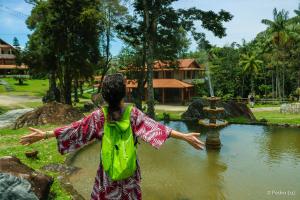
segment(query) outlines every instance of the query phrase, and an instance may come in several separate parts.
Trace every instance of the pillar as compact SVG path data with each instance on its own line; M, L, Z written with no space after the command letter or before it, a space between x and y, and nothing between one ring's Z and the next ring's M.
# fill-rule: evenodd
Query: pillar
M162 88L162 104L165 104L165 90L166 89Z

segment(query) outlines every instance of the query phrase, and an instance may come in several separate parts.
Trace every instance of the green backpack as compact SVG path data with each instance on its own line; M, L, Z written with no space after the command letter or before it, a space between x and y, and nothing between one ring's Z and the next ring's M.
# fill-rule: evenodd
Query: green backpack
M102 107L105 118L104 129L104 133L102 139L102 146L101 153L102 163L104 170L109 176L113 181L125 179L133 175L136 169L136 148L132 130L130 122L130 117L132 106L130 105L126 107L126 108L121 119L118 121L112 122L108 122L107 120L108 106Z

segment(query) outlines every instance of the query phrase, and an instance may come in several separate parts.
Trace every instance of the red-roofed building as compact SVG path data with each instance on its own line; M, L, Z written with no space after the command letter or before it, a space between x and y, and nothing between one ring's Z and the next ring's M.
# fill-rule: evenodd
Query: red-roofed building
M153 68L154 69L153 86L155 95L155 99L161 103L175 103L180 102L183 104L191 99L195 92L193 84L195 80L204 80L205 69L204 66L198 64L195 59L181 59L175 62L167 61L155 61ZM136 80L127 80L127 96L129 101L131 100L132 92L137 88L137 84ZM129 70L123 70L124 73ZM147 100L147 96L143 97ZM146 84L145 88L148 86ZM145 95L147 94L145 91Z
M15 60L16 58L14 54L13 55L14 47L1 39L0 40L0 75L9 75L14 73L14 71L18 70L18 74L25 74L25 71L29 68L25 65L17 66Z

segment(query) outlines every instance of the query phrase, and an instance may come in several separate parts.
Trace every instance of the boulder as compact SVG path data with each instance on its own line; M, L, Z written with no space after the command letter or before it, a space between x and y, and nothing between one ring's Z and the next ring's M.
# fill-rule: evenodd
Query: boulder
M25 179L30 183L32 191L38 198L39 199L43 200L48 198L48 193L49 195L50 188L53 182L53 178L36 171L33 169L22 163L18 158L9 156L5 156L7 157L1 157L0 160L0 172L2 173L9 174L13 176Z
M236 117L243 117L249 120L250 121L256 121L255 117L252 112L247 106L246 104L242 103L238 103L234 101L229 101L227 102L221 101L216 103L217 107L222 107L226 110L225 111L224 113L217 114L217 118L223 119L221 118ZM203 108L209 106L209 103L207 99L200 99L192 102L189 106L187 110L187 111L182 114L181 118L185 120L192 120L208 118L210 117L210 114L203 111Z
M24 126L32 126L48 124L48 123L55 124L66 124L71 123L80 119L84 117L84 116L80 111L80 110L69 105L64 104L55 102L51 102L51 103L44 104L44 105L32 111L26 113L19 117L16 121L14 127L16 129L20 128Z

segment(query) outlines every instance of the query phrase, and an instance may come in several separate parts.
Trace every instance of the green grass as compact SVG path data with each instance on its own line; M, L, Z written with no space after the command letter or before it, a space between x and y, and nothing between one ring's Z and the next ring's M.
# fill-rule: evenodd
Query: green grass
M163 120L164 118L164 117L163 113L167 113L170 117L170 120L181 120L181 116L183 112L173 111L168 111L156 110L156 119L159 120Z
M230 123L241 124L249 123L250 122L247 118L243 117L236 117L232 118L228 118L224 119L226 120Z
M1 93L5 94L18 95L24 95L41 97L46 94L46 92L48 89L48 83L49 85L48 79L41 80L33 79L28 79L24 81L24 85L18 85L18 81L13 78L6 78L2 79L4 80L10 84L14 91L10 92L6 92L4 89L3 93L0 88Z
M0 94L7 92L6 91L3 85L0 85Z
M254 112L254 114L256 118L258 121L262 119L265 119L269 122L267 123L276 124L300 124L300 114L285 114L281 113L278 111L256 111L258 112Z
M255 103L254 108L272 107L280 107L280 104L256 104ZM248 104L247 105L250 109L250 105Z
M9 110L11 109L9 107L1 106L0 107L0 114L2 114L8 111Z
M36 170L40 171L49 175L53 177L55 181L54 182L51 188L51 194L49 199L58 199L67 200L71 199L70 195L62 188L57 178L60 174L53 172L43 171L41 168L45 165L52 163L63 163L66 157L59 154L57 150L57 143L55 138L50 139L46 141L41 141L37 143L33 144L29 146L24 146L19 143L20 137L24 135L29 133L28 128L22 128L17 130L7 129L0 129L0 156L16 156L25 164ZM27 158L24 154L25 151L34 150L32 149L40 151L38 155L39 159L35 159L37 160ZM57 126L51 125L43 126L36 127L44 130L51 130Z

